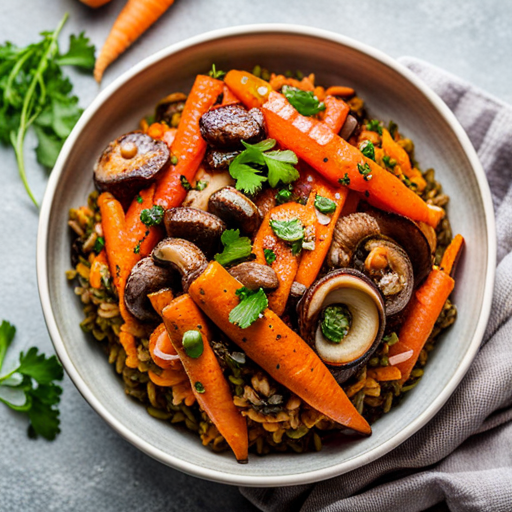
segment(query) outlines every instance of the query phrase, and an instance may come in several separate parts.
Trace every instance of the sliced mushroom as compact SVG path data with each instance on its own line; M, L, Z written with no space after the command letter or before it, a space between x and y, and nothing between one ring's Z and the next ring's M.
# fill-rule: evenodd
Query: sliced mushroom
M276 273L270 266L254 262L245 262L229 268L229 273L239 281L246 287L252 290L256 290L260 288L268 290L276 289L279 285Z
M353 255L353 266L365 274L373 281L384 297L387 316L392 316L403 310L408 304L414 290L414 276L412 264L406 252L395 242L382 236L370 236L360 241Z
M106 191L112 193L125 207L138 191L146 187L160 175L169 165L170 155L168 147L164 142L155 140L151 137L142 133L129 133L111 142L100 156L94 167L94 182L97 189L102 192Z
M258 109L254 109L248 112L241 104L233 104L220 107L207 112L200 118L199 125L201 134L210 146L219 149L243 149L242 140L251 143L255 143L263 139L265 136L263 117L261 113Z
M365 213L355 213L339 218L336 224L333 235L333 240L328 255L328 265L331 267L348 267L352 258L352 255L360 240L368 236L380 233L380 228L378 222L371 216Z
M177 207L166 210L164 217L164 222L167 233L169 237L185 239L195 244L208 256L213 256L220 245L220 238L223 232L226 228L226 224L217 216L199 209L184 207Z
M377 288L364 274L352 269L339 269L327 274L311 286L298 305L300 334L312 346L340 383L344 382L359 370L368 360L377 348L384 332L386 319L384 302ZM335 338L332 333L340 336Z
M194 244L186 240L177 238L166 238L159 243L153 250L151 256L153 260L157 265L176 269L181 275L182 286L185 292L193 281L207 268L208 261L200 249Z
M262 216L257 206L245 195L233 187L225 187L210 196L208 208L210 212L216 215L229 225L240 229L250 235L256 232L262 221Z
M179 277L176 271L171 268L166 268L156 265L150 257L146 257L139 261L133 268L126 284L124 295L125 305L129 312L139 320L143 322L157 321L159 317L152 306L150 301L148 295L164 288L179 284Z
M349 114L346 119L339 133L340 137L348 141L353 134L358 126L358 122L355 116Z
M216 170L227 170L230 164L241 152L241 150L224 151L215 149L209 149L206 154L206 161L211 169Z
M218 190L227 186L234 184L234 181L228 172L207 172L203 169L200 168L196 176L196 182L202 182L207 184L202 190L190 190L184 200L181 206L192 207L206 211L208 208L208 202L211 195Z
M292 298L299 299L305 294L307 290L306 286L296 281L295 280L292 284L290 291L290 295Z
M170 126L175 127L179 124L182 112L184 108L187 97L184 93L172 93L164 98L157 104L155 112L155 118L158 123L162 121Z

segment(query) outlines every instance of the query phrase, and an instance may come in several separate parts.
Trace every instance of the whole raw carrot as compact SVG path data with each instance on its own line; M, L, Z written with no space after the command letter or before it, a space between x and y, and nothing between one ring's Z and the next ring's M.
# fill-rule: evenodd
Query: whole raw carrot
M249 109L261 107L267 99L269 94L272 90L271 85L265 81L248 72L236 70L230 70L226 75L224 79L225 83L234 95Z
M207 319L188 294L184 294L171 302L162 312L162 317L173 345L180 358L191 383L192 389L199 404L209 417L232 449L239 463L246 463L248 458L248 440L247 423L234 404L231 391L216 357L209 343L212 338ZM203 344L203 351L200 356L194 358L189 356L183 345L183 338L186 332L191 330L195 330L201 333Z
M94 77L97 82L101 82L102 77L106 68L137 39L174 3L174 0L128 0L125 6L118 16L96 61L94 72Z
M293 151L333 184L341 183L356 191L364 194L370 203L380 208L399 213L417 221L422 221L436 227L444 213L442 209L428 204L393 175L379 166L374 161L364 157L360 151L335 134L320 121L300 115L281 94L272 91L263 109L269 137L276 139L282 146Z
M181 175L192 183L206 151L206 143L200 134L199 121L202 115L209 110L222 92L224 86L223 82L204 75L198 75L186 102L176 135L171 146L171 154L178 159L177 165L172 165L159 180L155 194L155 204L160 205L166 209L181 205L187 192L183 187L181 181Z
M341 129L348 115L350 108L344 101L338 99L333 96L327 96L324 101L326 108L324 112L323 121L331 130L332 132L337 134Z
M310 172L303 173L303 177L312 184L312 188L306 208L310 210L316 219L315 226L315 249L312 251L303 251L295 279L298 282L308 287L315 281L319 273L331 244L336 223L344 206L349 191L346 187L340 186L336 187L324 181L315 171L311 170ZM322 217L321 220L315 217L321 214L315 207L316 196L324 197L336 203L336 209L331 213Z
M243 349L247 356L269 373L274 379L282 384L319 412L344 426L364 435L371 435L371 429L366 420L360 415L332 375L312 349L273 312L268 308L249 328L243 329L229 322L229 313L239 302L236 292L241 284L216 262L211 262L205 271L190 286L189 293L193 300L220 329L235 343Z

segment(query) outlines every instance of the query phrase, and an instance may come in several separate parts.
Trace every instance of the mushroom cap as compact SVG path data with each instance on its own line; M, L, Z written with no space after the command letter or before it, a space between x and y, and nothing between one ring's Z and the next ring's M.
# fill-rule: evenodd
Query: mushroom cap
M230 274L243 284L246 287L252 290L257 290L261 288L268 290L278 289L279 283L276 272L269 266L255 262L244 262L232 267L228 270Z
M327 274L312 285L298 304L299 320L300 335L313 347L320 357L329 368L339 383L344 382L359 370L368 360L375 351L380 343L384 332L386 319L384 302L380 293L372 281L359 271L352 269L338 269ZM320 317L326 306L343 304L350 310L352 321L348 334L338 343L332 342L325 337L320 327Z

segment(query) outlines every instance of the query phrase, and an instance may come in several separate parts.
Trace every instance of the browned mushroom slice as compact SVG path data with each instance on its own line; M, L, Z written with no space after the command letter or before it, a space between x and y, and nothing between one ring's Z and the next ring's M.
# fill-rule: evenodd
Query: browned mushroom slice
M395 242L382 236L372 236L364 239L358 244L353 256L353 266L365 274L373 281L384 297L387 316L392 316L403 310L411 299L414 287L414 276L412 264L406 252Z
M347 141L353 135L355 131L358 126L358 122L355 116L349 114L346 119L339 133L339 136Z
M279 285L276 273L272 268L267 265L254 262L245 262L232 267L228 270L230 274L243 284L246 287L252 290L256 290L260 288L268 290L276 289Z
M184 108L187 97L184 93L173 93L160 100L156 107L155 114L155 120L158 122L164 122L170 126L177 127L181 118L181 114Z
M155 263L160 266L175 268L181 275L182 286L185 292L187 291L189 286L207 267L208 261L202 251L194 244L186 240L177 238L166 238L159 243L153 250L151 256Z
M300 334L312 346L340 383L344 382L358 371L368 360L378 347L385 329L385 306L381 295L376 287L364 274L352 269L340 269L327 274L311 286L298 305Z
M228 186L216 192L210 196L208 208L210 212L218 216L228 224L240 229L250 235L256 232L262 222L262 217L258 208L249 198L235 188Z
M333 234L333 238L327 259L329 267L348 267L352 258L352 255L360 240L370 235L379 234L380 230L378 222L371 216L365 213L355 213L338 218Z
M150 301L148 295L164 288L171 287L178 285L180 280L178 274L174 269L157 266L150 257L146 257L138 262L133 268L126 284L124 296L125 304L129 312L139 320L144 322L157 321L159 317L152 306Z
M228 171L218 172L208 172L201 168L200 168L195 177L197 183L201 183L206 186L200 190L195 189L189 190L181 206L191 207L207 211L208 209L208 202L211 195L218 190L225 187L234 184L234 180L230 175Z
M265 133L263 119L260 112L248 111L240 104L233 104L220 107L206 112L201 118L199 123L201 134L208 144L217 149L243 149L241 142L243 140L249 143L255 143L261 140L265 137Z
M220 239L223 232L226 228L225 223L217 216L199 209L184 207L177 207L166 210L164 217L164 222L167 233L169 237L182 238L196 244L206 255L211 256L216 252L220 245Z
M148 186L162 172L168 167L170 158L169 149L163 141L157 141L144 133L129 133L111 142L101 155L95 165L94 170L94 184L100 192L107 191L112 193L125 207L138 191Z
M227 170L230 164L241 152L241 150L224 151L216 149L209 149L206 154L206 161L209 167L214 170Z

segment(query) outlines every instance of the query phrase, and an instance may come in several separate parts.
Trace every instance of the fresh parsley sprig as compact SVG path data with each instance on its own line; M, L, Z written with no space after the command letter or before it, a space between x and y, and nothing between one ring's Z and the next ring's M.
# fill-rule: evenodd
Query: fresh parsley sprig
M295 153L290 150L272 150L277 142L273 139L267 139L255 144L249 144L242 141L246 149L233 160L228 168L231 175L236 181L236 188L248 194L253 194L259 190L264 182L268 181L269 185L274 188L280 183L287 184L291 183L299 178L299 173L294 166L298 163L298 159ZM265 171L267 176L264 175Z
M262 288L255 290L251 290L245 287L242 287L236 291L236 295L240 298L240 303L232 309L229 315L229 321L234 324L243 329L247 328L254 323L268 306L268 300Z
M303 116L313 116L326 109L325 103L319 101L312 91L304 91L297 88L286 85L282 87L282 92L293 107Z
M0 377L0 401L15 411L26 413L29 418L29 433L31 437L40 435L52 441L60 431L59 425L60 423L58 406L62 389L54 383L63 379L63 369L55 356L47 357L43 354L39 354L37 347L32 347L25 353L21 353L19 357L19 364L11 371ZM12 343L17 329L11 324L4 320L0 326L0 371L2 366L6 353Z
M24 156L24 141L29 128L33 127L38 140L36 154L38 162L46 168L52 169L63 144L82 113L82 109L78 107L78 98L72 95L72 84L63 74L61 66L69 65L92 70L94 66L94 48L82 32L79 36L71 36L69 50L62 55L59 50L58 37L68 17L67 13L53 32L41 32L42 40L23 48L18 47L9 42L0 46L0 141L6 144L11 144L14 149L20 176L29 196L37 207L37 202L29 186L26 174Z
M229 229L224 231L221 236L221 241L224 247L223 251L215 255L214 258L217 262L224 266L228 266L247 258L251 255L252 248L250 239L247 237L240 237L240 230Z

